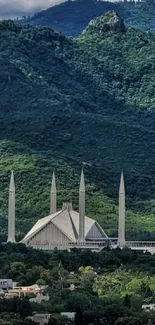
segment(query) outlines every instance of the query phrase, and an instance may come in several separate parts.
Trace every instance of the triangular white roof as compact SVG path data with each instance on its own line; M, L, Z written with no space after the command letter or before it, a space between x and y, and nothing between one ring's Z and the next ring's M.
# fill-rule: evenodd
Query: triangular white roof
M71 210L66 207L66 208L48 216L40 219L36 223L31 229L22 241L23 242L25 243L33 237L51 222L55 226L72 242L76 242L78 238L79 228L79 213L73 210ZM86 239L89 233L90 233L93 226L97 227L100 233L102 238L107 238L107 236L104 231L100 226L97 221L94 220L88 217L85 217L85 237Z
M71 221L69 213L67 209L66 209L63 211L55 217L52 219L52 223L60 230L72 241L76 241L75 233L74 232Z
M74 224L75 228L78 234L79 232L79 213L73 210L71 210L70 213L72 220ZM90 218L86 217L85 218L85 238L87 234L95 222L96 221Z
M50 221L56 216L60 213L62 212L60 211L58 212L57 212L53 214L43 218L39 219L36 223L31 229L28 233L24 238L23 241L25 241L25 240L30 238L40 230Z

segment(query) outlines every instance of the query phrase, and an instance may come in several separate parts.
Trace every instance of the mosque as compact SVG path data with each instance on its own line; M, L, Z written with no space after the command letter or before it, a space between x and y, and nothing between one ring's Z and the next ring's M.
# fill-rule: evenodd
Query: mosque
M53 173L50 198L50 215L49 215L38 220L23 239L21 242L28 246L31 246L38 249L53 249L56 247L63 249L69 247L80 247L87 248L93 245L105 244L109 239L107 235L97 221L89 217L85 216L85 183L83 170L82 169L79 191L79 212L73 210L71 203L63 203L61 211L57 211L57 197L55 173ZM119 192L119 207L118 230L118 244L122 247L125 243L125 194L123 173L122 171ZM8 229L8 238L7 242L11 242L15 243L15 191L14 174L12 170L9 191L9 206Z

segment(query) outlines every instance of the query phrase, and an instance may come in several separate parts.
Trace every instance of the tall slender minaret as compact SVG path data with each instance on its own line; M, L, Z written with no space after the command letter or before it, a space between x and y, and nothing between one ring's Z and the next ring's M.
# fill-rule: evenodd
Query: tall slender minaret
M11 242L13 243L17 242L15 240L15 188L14 179L14 175L13 171L11 171L11 175L9 191L9 208L8 225L8 237L7 242Z
M118 234L118 245L120 246L124 246L125 244L125 192L124 181L123 170L121 173L120 187L119 190L119 217Z
M82 170L80 183L79 192L79 234L78 241L80 242L84 242L85 240L85 185L83 169Z
M55 178L55 174L53 171L52 183L51 188L50 203L50 214L56 213L57 209L57 205L56 192L56 183Z

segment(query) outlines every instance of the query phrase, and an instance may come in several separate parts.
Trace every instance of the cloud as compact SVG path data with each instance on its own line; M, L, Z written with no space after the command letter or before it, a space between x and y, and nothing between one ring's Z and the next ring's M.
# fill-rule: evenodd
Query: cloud
M43 9L47 9L47 8L55 5L65 1L66 0L0 0L0 19L5 18L13 18L13 17L31 14L38 11Z

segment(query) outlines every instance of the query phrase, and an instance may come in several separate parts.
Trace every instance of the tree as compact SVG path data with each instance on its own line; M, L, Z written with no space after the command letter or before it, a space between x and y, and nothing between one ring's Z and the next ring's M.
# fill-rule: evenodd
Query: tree
M139 312L137 311L141 311L142 307L143 300L142 296L138 295L135 295L131 297L131 308L136 311Z
M130 317L122 317L117 319L119 320L116 320L115 325L140 325L142 324L138 317L128 316Z
M132 307L131 306L131 302L128 294L126 294L124 298L123 305L128 308Z
M22 275L20 274L25 274L26 272L26 268L24 263L20 262L13 262L11 265L11 270L13 274L13 277L17 278L17 277Z
M31 316L32 314L32 307L30 303L28 298L24 297L21 300L20 298L17 305L18 307L18 309L17 309L20 315L21 320L22 319L24 319L28 316Z
M82 311L80 307L78 307L76 308L75 321L75 325L83 325L83 315Z
M80 285L82 289L88 293L89 291L89 293L93 293L93 286L94 282L95 274L91 272L87 272L89 273L83 273L81 277L81 283Z
M36 282L36 283L38 286L42 286L46 285L46 282L42 279L38 279Z

